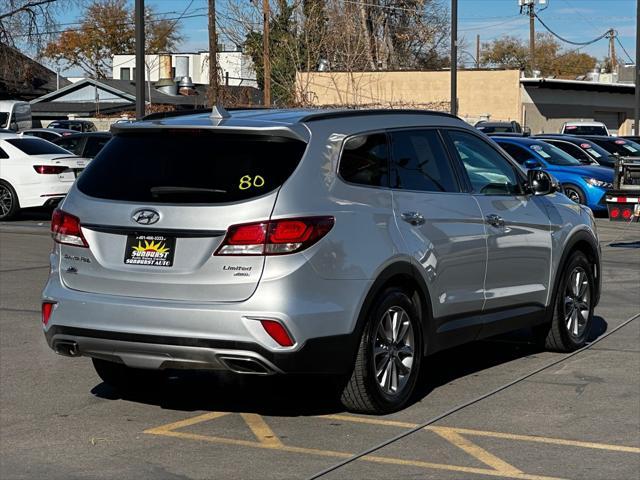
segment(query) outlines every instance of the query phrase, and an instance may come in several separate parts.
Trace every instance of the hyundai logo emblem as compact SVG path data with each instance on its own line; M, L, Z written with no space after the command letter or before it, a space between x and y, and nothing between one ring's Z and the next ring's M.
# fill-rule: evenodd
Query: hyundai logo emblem
M157 223L159 221L160 217L159 213L154 210L148 209L142 209L138 210L133 214L132 219L139 224L144 225L149 225Z

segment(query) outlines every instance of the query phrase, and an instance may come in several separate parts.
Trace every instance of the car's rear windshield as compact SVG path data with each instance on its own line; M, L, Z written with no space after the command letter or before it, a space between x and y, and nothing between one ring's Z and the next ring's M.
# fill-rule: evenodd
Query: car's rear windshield
M29 137L31 138L9 139L5 141L28 155L56 154L65 155L71 155L70 152L48 141L35 137Z
M591 139L592 142L597 144L612 154L620 156L640 157L640 144L624 139L617 139Z
M574 125L567 125L564 129L565 133L573 135L608 135L606 128L602 126L588 126L582 125L578 126Z
M283 137L240 134L223 134L204 131L182 132L159 131L121 134L114 137L100 152L78 180L78 190L92 197L114 200L149 203L198 203L213 204L239 201L263 195L281 186L293 172L303 156L306 146L305 142Z

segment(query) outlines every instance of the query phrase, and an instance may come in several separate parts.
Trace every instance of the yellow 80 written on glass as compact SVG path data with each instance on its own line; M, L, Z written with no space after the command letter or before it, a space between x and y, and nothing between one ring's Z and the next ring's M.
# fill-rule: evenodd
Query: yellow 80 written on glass
M265 183L264 177L257 175L253 176L247 175L240 177L239 186L239 190L245 190L253 187L258 188L263 187Z

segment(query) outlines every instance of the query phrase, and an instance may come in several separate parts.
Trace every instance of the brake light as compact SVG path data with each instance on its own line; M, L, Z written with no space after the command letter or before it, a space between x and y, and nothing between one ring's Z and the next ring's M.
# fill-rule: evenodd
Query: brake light
M618 218L620 215L620 209L616 207L615 207L611 209L610 214L611 218Z
M293 340L290 336L285 328L279 322L272 320L260 320L262 325L265 330L280 346L287 347L293 346L295 342Z
M81 247L88 247L88 244L82 233L79 219L78 218L59 209L55 209L53 213L51 225L51 231L54 241L58 243L63 244Z
M55 304L55 302L43 302L42 305L42 322L45 327L48 323Z
M59 174L65 171L68 167L64 166L42 165L34 165L33 167L35 171L39 174Z
M231 226L225 238L214 255L273 255L293 253L306 249L318 241L330 231L335 222L334 217L307 217L301 218L276 220Z
M631 208L624 208L622 211L622 216L625 220L629 220L632 216L632 212Z

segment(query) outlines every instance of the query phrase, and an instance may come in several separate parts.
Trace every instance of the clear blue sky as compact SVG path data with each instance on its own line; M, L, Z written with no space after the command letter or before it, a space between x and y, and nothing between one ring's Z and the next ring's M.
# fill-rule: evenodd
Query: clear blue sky
M548 8L538 13L548 26L562 36L570 40L578 42L591 40L610 28L617 30L621 42L630 56L635 60L636 12L636 0L547 0ZM518 0L459 0L459 38L465 41L468 50L475 54L476 35L480 34L482 43L504 35L512 35L528 39L528 17L519 14ZM206 0L194 0L186 14L187 16L203 14L200 16L184 19L182 23L185 39L180 50L187 51L207 50L207 33ZM153 6L158 13L167 12L167 17L174 18L184 11L191 0L146 0L145 4ZM608 54L608 39L604 39L580 50L602 59ZM80 11L72 8L59 18L61 23L80 21ZM630 61L622 50L616 45L618 57L623 61ZM543 31L543 26L538 23L535 28L539 31ZM565 44L566 48L572 49L577 47ZM227 1L219 1L221 8ZM79 74L69 70L68 75ZM240 2L246 2L250 0L234 0ZM447 5L449 0L441 0Z

